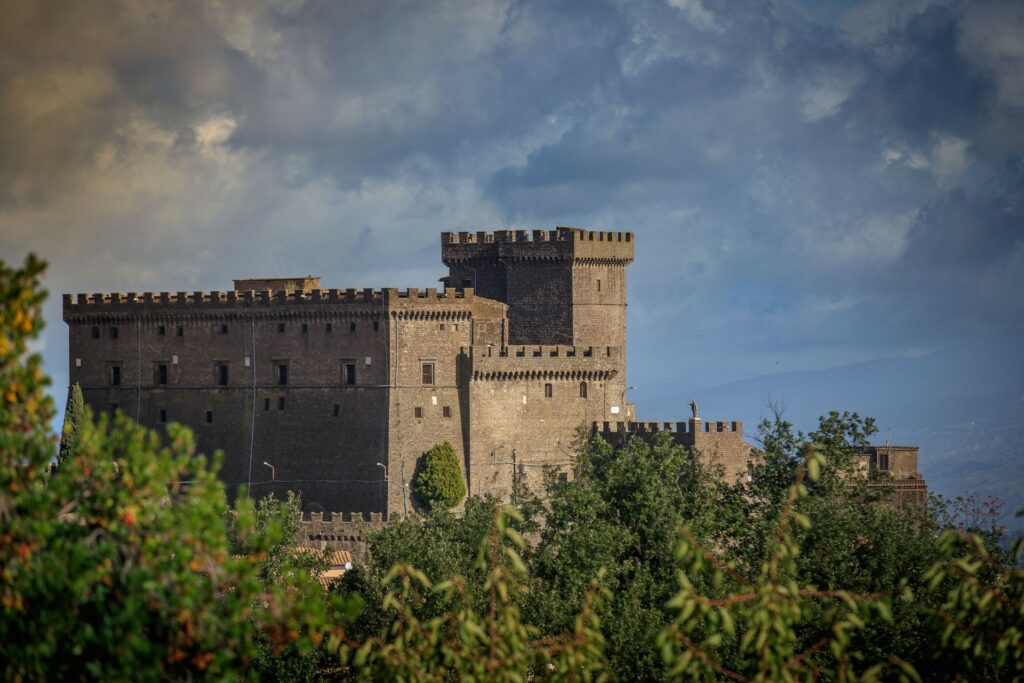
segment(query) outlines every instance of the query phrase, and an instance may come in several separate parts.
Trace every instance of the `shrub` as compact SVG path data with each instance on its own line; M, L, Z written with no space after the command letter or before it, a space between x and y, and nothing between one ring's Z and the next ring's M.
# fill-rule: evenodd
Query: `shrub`
M459 462L451 443L445 442L435 446L423 454L418 465L419 471L415 480L415 491L418 498L432 509L450 509L458 505L466 495L466 489Z

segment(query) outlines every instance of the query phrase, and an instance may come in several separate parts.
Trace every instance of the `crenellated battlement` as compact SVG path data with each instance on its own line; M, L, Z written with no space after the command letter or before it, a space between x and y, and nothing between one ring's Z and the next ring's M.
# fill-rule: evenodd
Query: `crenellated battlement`
M662 432L667 432L674 435L688 435L718 433L737 433L742 439L743 427L742 421L716 421L692 420L688 422L683 421L675 422L642 421L634 422L608 422L594 423L593 428L603 436L607 434L623 435L632 434L650 435Z
M471 378L476 381L541 380L607 380L618 376L620 349L616 347L533 345L529 346L477 346L461 348L461 356L467 363Z
M442 232L442 244L493 244L502 243L595 241L600 242L633 242L633 232L595 231L571 227L559 227L554 230L502 230L490 232L485 231L471 232L466 231L456 232Z
M477 261L516 260L539 261L596 261L627 264L633 260L633 232L596 231L567 227L559 227L554 230L502 230L491 232L442 232L442 259L446 265Z

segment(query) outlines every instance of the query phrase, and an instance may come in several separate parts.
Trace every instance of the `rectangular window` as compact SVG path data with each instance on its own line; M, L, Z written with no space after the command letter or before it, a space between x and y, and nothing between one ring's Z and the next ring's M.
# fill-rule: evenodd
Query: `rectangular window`
M228 325L226 324L221 324L219 327L219 331L218 333L222 335L227 335L228 333Z
M217 386L227 386L229 377L228 372L228 364L224 363L216 364L215 377Z
M205 420L207 424L211 424L213 421L213 415L212 411L208 410L205 413Z
M118 327L116 326L111 326L109 332L110 332L110 336L113 340L118 338Z
M889 471L889 453L879 453L879 469L883 471Z
M285 333L286 329L286 324L280 321L277 325L277 331L280 335L281 334Z
M275 366L275 384L284 386L288 384L288 365L282 363Z
M334 404L333 407L333 417L337 418L340 414L340 405L338 404Z
M278 410L282 412L285 408L285 398L283 397L279 397L278 400Z
M434 363L421 363L421 383L424 385L433 385L435 382L435 367Z
M157 335L160 336L165 336L166 332L166 329L164 325L159 325L157 328Z
M120 386L122 377L121 370L121 366L117 365L111 365L110 368L110 386Z
M349 330L351 334L352 333L356 332L356 324L355 322L351 322L349 326Z
M579 392L580 398L586 399L588 395L588 388L586 382L581 382L580 385Z
M308 333L308 323L303 322L301 325L301 331L304 335Z
M328 322L325 327L325 331L328 333L332 333L333 329L333 327L332 323Z
M440 331L444 331L446 327L444 322L439 324L439 329Z
M442 416L445 418L450 418L452 414L451 411L451 407L449 406L443 406L442 409Z
M553 389L552 384L546 383L544 386L544 394L546 398L551 398L553 395Z
M183 337L184 335L184 330L183 326L178 326L176 330L176 336L179 337Z
M167 413L166 409L160 409L159 414L159 422L162 423L166 423L167 421Z
M99 339L100 337L100 328L95 326L91 328L91 335L92 339Z
M155 384L163 386L168 384L168 365L165 363L158 363L155 367Z
M379 331L379 321L374 321L373 324L373 330L375 331Z
M422 407L415 407L414 410L414 414L415 418L420 419L422 419L423 415L423 411Z
M563 483L563 484L568 482L568 474L564 472L558 474L558 479L559 483Z
M597 281L597 292L601 292L602 290L602 286L601 281L599 278Z
M353 361L347 361L342 364L342 383L345 385L356 385L356 363Z
M264 403L264 411L269 411L270 409L270 398L265 398Z

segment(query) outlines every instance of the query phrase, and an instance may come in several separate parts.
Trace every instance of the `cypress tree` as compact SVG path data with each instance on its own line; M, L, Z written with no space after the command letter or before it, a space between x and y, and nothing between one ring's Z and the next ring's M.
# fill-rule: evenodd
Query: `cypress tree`
M444 442L433 447L421 457L420 470L415 479L417 497L433 509L452 509L466 496L466 487L463 480L461 468L453 447L450 443Z
M58 458L59 464L63 463L75 453L85 417L84 399L80 385L76 383L70 388L66 406L62 431L62 435Z

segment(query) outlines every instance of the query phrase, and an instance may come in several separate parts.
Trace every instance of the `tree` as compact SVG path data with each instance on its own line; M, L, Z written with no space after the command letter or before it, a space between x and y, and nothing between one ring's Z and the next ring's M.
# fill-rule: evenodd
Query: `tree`
M83 423L85 419L85 404L80 384L76 383L70 388L65 410L60 447L58 458L58 465L74 455L80 438Z
M451 509L458 505L466 495L466 488L462 475L461 467L452 445L448 441L433 447L421 456L415 481L415 494L431 509Z

